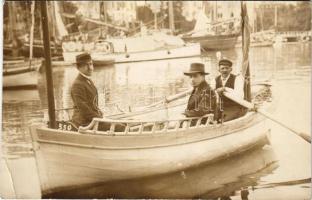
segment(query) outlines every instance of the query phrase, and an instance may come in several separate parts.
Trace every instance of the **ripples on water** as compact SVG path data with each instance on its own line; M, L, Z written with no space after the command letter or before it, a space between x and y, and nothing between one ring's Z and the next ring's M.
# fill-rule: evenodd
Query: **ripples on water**
M2 148L8 152L4 153L8 156L27 156L32 155L31 146L31 140L29 132L29 126L33 123L38 122L42 122L43 114L40 105L40 100L34 100L22 101L24 100L5 102L5 99L2 105L3 114L2 117L3 120L2 125L3 134L2 137L4 148Z
M182 72L188 70L191 62L202 61L206 63L206 69L210 74L207 81L212 81L217 74L215 51L207 54L202 58L196 58L125 64L96 68L93 78L99 92L99 103L105 114L120 112L120 110L127 111L133 107L147 105L161 100L166 96L178 93L189 87L189 80ZM271 79L277 84L276 94L289 100L282 99L281 102L287 101L293 104L280 103L277 116L282 116L291 123L310 132L309 126L310 118L310 99L311 43L297 43L295 44L287 44L277 47L252 48L250 52L250 62L252 77L252 81ZM2 146L6 157L25 157L32 156L31 143L28 127L33 123L45 121L44 112L47 108L45 81L44 75L39 75L39 81L38 90L26 91L4 91L3 96ZM295 145L294 149L301 149L299 156L292 151L287 151L286 142L282 145L280 136L272 135L273 146L279 157L279 167L275 171L276 166L270 171L250 182L248 176L240 175L238 180L217 187L213 190L209 190L210 184L208 179L203 179L202 184L208 184L204 188L206 192L202 191L190 196L184 195L188 198L195 197L212 198L231 195L233 199L238 199L239 193L247 188L264 185L260 180L270 183L276 182L283 176L288 179L299 178L293 175L291 165L297 164L300 170L301 177L310 177L309 164L305 159L310 157L310 152L307 152L302 143L298 142L289 144ZM58 67L53 69L55 101L57 109L72 107L69 89L77 74L75 67ZM241 49L222 52L224 56L233 60L235 66L239 66L241 58ZM107 186L110 192L122 190L116 198L126 197L130 198L141 197L139 193L129 193L115 184L114 187ZM299 191L305 193L301 196L306 197L309 193L310 185L289 186L287 191L295 192ZM162 181L157 183L150 180L143 180L154 186L147 187L150 189L154 188L163 189L171 186L158 184L166 184L165 177L159 177ZM256 197L262 197L273 191L259 189L249 195ZM289 101L290 96L285 86L297 91L295 100ZM142 186L140 181L131 182L133 191L140 191L134 187ZM255 161L246 158L241 165L247 167ZM176 175L172 175L173 180L177 180L174 184L183 184L184 179L179 179ZM291 116L299 116L296 123L296 117L290 117L286 111L289 107L298 108L292 110ZM181 189L180 193L199 183L195 181L192 185L188 180L186 189ZM56 116L60 119L68 118L63 111ZM150 194L160 195L156 189ZM285 132L285 130L276 128L277 132ZM292 155L291 159L296 160L296 163L286 157ZM230 171L228 166L223 172ZM227 174L227 178L231 179L231 174ZM308 190L301 190L307 186ZM179 199L184 196L175 196ZM283 152L289 152L288 156ZM168 190L170 194L175 192ZM303 104L297 105L298 101ZM268 173L274 174L267 176Z

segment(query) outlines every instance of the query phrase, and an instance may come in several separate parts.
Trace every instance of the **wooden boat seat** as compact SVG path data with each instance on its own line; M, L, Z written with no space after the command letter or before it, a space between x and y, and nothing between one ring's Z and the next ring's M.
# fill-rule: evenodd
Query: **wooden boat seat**
M185 130L185 129L203 127L215 123L213 120L214 116L213 114L208 114L201 117L183 118L178 119L162 120L157 121L137 120L118 120L103 118L94 118L92 122L88 126L84 127L79 127L78 132L82 133L103 134L139 134L146 133L165 132Z

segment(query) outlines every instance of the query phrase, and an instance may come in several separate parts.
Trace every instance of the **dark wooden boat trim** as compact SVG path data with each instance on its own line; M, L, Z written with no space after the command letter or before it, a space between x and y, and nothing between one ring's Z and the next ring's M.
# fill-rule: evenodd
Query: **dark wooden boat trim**
M235 47L239 34L231 34L227 35L216 35L194 36L196 37L189 36L185 36L181 38L186 42L199 42L201 46L201 48L208 50L219 50L235 48Z
M20 85L16 86L3 86L3 90L32 90L37 89L37 85Z
M20 69L9 71L5 71L3 72L3 76L8 76L20 74L29 72L36 71L36 68L22 68L24 69Z

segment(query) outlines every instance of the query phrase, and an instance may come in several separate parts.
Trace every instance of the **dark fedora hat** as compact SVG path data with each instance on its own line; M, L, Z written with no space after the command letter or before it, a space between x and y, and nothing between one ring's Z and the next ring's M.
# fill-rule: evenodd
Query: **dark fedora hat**
M184 76L185 75L189 76L193 74L198 73L206 75L210 73L205 72L205 67L203 63L192 63L190 66L190 70L188 72L184 72Z
M92 59L91 60L91 55L88 53L83 53L76 56L76 64L83 63L87 63L91 61Z
M224 58L220 60L219 63L219 67L221 65L230 66L231 68L232 64L232 62L228 59Z

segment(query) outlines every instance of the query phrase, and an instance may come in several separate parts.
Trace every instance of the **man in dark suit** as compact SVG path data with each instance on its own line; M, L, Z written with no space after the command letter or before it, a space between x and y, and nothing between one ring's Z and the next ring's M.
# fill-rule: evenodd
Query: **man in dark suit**
M91 79L91 77L93 70L93 66L90 54L84 53L76 56L76 61L77 67L79 74L75 80L71 88L71 95L74 105L74 112L72 118L72 122L76 129L80 126L87 126L91 122L93 118L102 118L103 114L98 107L98 94L97 89Z
M232 71L232 62L229 60L224 58L219 61L219 71L221 75L217 76L215 80L216 82L216 92L219 94L220 98L220 104L221 113L218 115L222 118L219 120L226 121L232 120L243 116L246 112L247 110L243 107L230 99L229 99L222 94L226 90L231 92L241 99L244 99L244 89L243 91L244 85L243 79L241 76L237 76L231 73Z
M210 74L206 72L205 73L204 64L200 63L192 63L188 72L184 72L184 74L190 77L192 82L193 90L190 97L189 98L186 110L184 114L188 117L200 117L206 114L211 113L217 114L216 103L216 96L214 90L212 90L208 83L207 83L205 79L205 75Z

